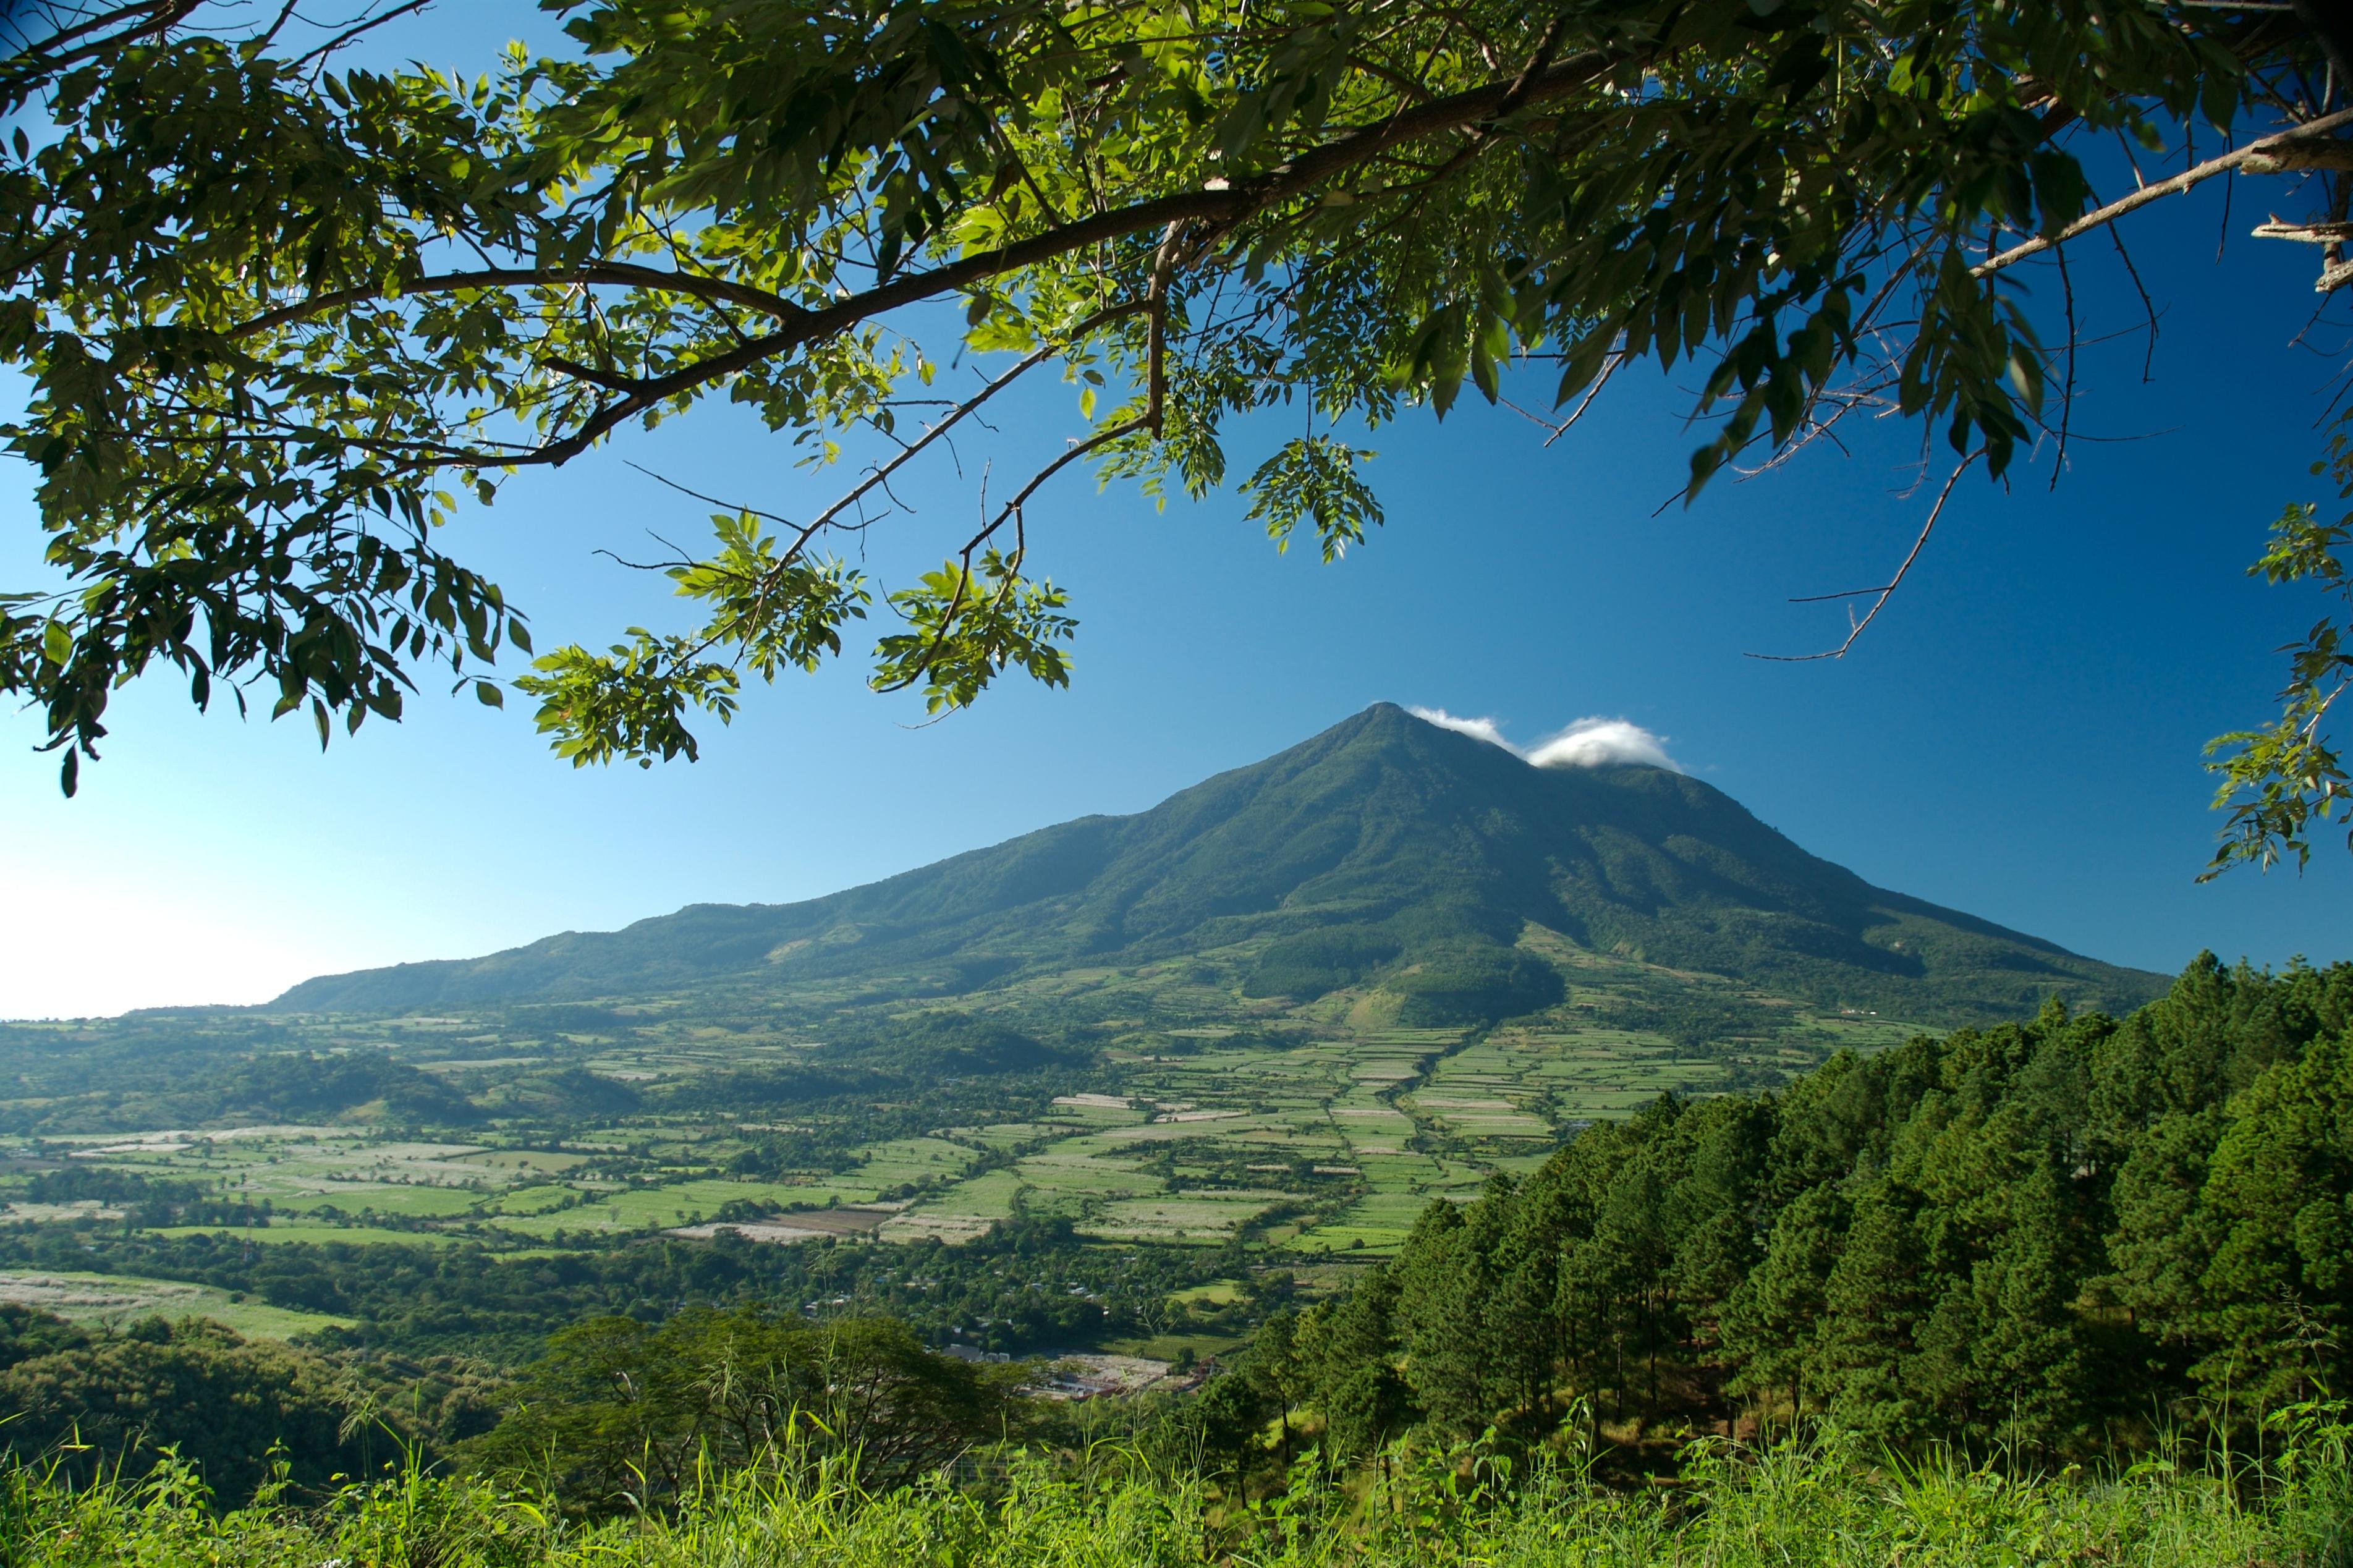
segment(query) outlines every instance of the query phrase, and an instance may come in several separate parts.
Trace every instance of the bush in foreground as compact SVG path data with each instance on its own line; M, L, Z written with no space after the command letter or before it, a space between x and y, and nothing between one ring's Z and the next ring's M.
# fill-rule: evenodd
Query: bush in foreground
M878 1495L856 1489L838 1458L803 1468L715 1476L676 1510L578 1525L528 1497L411 1470L308 1509L282 1503L268 1488L254 1507L216 1514L186 1467L166 1462L137 1482L69 1488L54 1473L19 1468L0 1479L0 1563L18 1568L327 1563L407 1568L725 1568L763 1563L823 1568L1155 1568L1215 1562L1277 1568L1661 1565L1666 1568L2065 1563L2179 1567L2345 1563L2353 1483L2345 1427L2310 1423L2284 1447L2230 1474L2156 1460L2110 1478L2006 1474L1995 1467L1876 1465L1839 1441L1795 1442L1757 1453L1704 1445L1685 1455L1684 1484L1660 1495L1609 1492L1558 1469L1513 1478L1504 1461L1469 1450L1418 1457L1395 1449L1372 1468L1337 1477L1303 1460L1285 1491L1245 1508L1221 1504L1198 1479L1156 1476L1124 1454L1018 1458L982 1487L954 1488L942 1479Z

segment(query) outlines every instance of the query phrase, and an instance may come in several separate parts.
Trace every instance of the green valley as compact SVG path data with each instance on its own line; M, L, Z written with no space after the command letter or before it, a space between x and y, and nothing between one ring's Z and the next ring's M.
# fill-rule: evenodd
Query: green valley
M1382 704L1277 757L1210 781L1134 818L1090 818L803 906L689 910L610 934L565 936L491 958L319 978L265 1008L136 1014L120 1021L0 1026L0 1136L17 1172L0 1243L24 1269L51 1267L41 1234L90 1232L147 1269L216 1235L243 1256L373 1244L450 1248L485 1266L640 1245L968 1246L1018 1222L1063 1226L1075 1247L1168 1249L1179 1282L1313 1272L1390 1254L1433 1199L1470 1200L1494 1172L1530 1172L1582 1125L1623 1118L1655 1100L1771 1088L1844 1050L1872 1052L1923 1028L2027 1016L2047 1000L2125 1011L2162 984L1869 885L1798 848L1704 784L1656 768L1545 769ZM930 1331L1039 1351L976 1311ZM1186 1310L1150 1309L1124 1331L1167 1346Z

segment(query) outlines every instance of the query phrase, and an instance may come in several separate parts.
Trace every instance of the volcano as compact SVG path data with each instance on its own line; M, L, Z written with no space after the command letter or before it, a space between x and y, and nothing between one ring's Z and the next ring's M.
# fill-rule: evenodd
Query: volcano
M385 1012L512 1003L596 1002L721 987L770 988L889 979L941 995L975 992L1041 973L1215 952L1244 954L1243 994L1296 996L1412 969L1430 954L1525 950L1530 932L1551 933L1550 952L1580 951L1722 979L1821 1007L1863 1009L1931 1025L2022 1016L2055 994L2071 1005L2122 1012L2162 992L2164 978L2082 957L2047 942L1882 888L1806 851L1704 781L1644 764L1548 768L1381 702L1263 762L1215 776L1134 816L1084 817L834 895L786 905L695 905L611 932L567 932L485 958L407 964L306 980L269 1005L282 1012Z

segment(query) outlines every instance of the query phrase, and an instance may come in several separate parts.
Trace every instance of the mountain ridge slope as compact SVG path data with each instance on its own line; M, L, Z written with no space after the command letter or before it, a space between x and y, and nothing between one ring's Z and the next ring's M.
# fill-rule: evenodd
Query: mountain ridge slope
M565 932L500 953L312 978L268 1005L278 1011L392 1011L485 1003L616 999L723 980L775 983L945 970L950 990L973 991L1008 973L1160 958L1335 926L1384 931L1408 960L1436 943L1513 944L1530 922L1588 949L1719 975L1820 1005L1863 1006L1925 1022L1962 1022L2028 1013L2052 993L2077 1005L2125 1008L2161 991L2163 979L2082 957L2047 942L1883 889L1807 852L1704 781L1647 765L1548 769L1381 702L1265 761L1215 775L1131 816L1084 816L853 889L787 905L693 905L609 932Z

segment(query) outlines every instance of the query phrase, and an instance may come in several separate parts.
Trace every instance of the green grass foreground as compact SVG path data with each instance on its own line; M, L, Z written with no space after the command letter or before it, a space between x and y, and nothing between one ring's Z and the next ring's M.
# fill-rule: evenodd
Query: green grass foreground
M1404 1457L1334 1479L1303 1461L1285 1492L1237 1508L1196 1479L1158 1475L1124 1453L1021 1458L977 1489L937 1481L875 1496L847 1483L840 1467L717 1478L674 1512L580 1523L524 1496L475 1481L409 1472L306 1506L271 1499L220 1514L185 1467L168 1462L140 1481L69 1489L39 1469L17 1468L0 1479L0 1562L8 1568L280 1564L344 1568L751 1568L754 1563L839 1568L1140 1568L1214 1563L1250 1568L1665 1565L1713 1568L1874 1565L2333 1565L2353 1561L2353 1471L2344 1426L2309 1426L2299 1443L2228 1471L2154 1460L2111 1477L2006 1474L1999 1466L1870 1462L1839 1441L1792 1442L1759 1452L1695 1445L1676 1484L1634 1492L1605 1489L1557 1469L1511 1477L1507 1464L1472 1455Z

